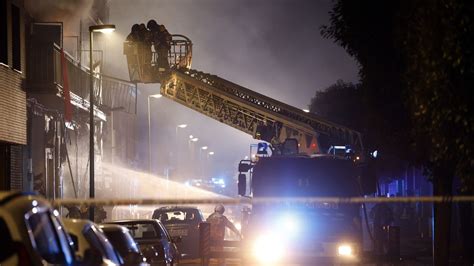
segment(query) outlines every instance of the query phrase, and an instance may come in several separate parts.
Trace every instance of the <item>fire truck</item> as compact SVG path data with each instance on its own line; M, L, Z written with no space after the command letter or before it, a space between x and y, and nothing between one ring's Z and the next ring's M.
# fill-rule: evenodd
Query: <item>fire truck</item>
M191 68L192 54L192 41L182 35L172 35L171 48L168 53L169 68L163 69L159 64L160 60L153 47L143 53L135 43L124 42L124 52L127 57L130 77L132 81L144 83L159 83L161 95L218 121L251 135L261 142L256 153L256 160L243 160L239 165L239 196L253 198L281 198L350 197L373 193L375 189L375 178L370 172L359 132L286 104L214 75ZM307 262L313 266L315 262L358 263L362 249L362 231L361 206L356 204L339 205L332 203L287 203L283 201L272 203L255 201L242 222L243 242L246 264L266 263L287 265L291 263Z

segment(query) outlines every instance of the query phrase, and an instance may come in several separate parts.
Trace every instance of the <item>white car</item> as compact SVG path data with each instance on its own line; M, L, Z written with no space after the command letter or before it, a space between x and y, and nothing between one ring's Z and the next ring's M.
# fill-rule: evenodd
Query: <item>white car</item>
M64 229L63 225L59 218L59 213L52 209L51 205L40 196L32 193L4 191L0 193L0 265L44 265L48 264L63 265L71 265L75 264L75 258L71 239Z
M94 223L88 220L80 219L66 219L62 219L67 231L73 240L76 253L76 258L79 264L90 265L118 265L123 264L123 260L117 252L99 227Z

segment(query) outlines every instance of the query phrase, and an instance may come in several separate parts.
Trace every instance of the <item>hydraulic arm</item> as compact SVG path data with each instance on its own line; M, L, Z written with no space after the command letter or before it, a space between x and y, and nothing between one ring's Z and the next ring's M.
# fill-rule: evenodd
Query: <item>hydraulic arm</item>
M144 59L132 44L126 42L124 48L128 60L130 77L137 82L154 83L161 83L161 94L166 97L195 110L203 114L251 135L256 139L260 139L271 143L276 149L288 138L298 139L299 151L307 154L320 153L325 153L330 146L337 145L350 145L358 151L363 151L360 133L346 127L328 121L314 114L309 113L243 87L214 75L190 69L191 64L192 42L183 35L173 35L173 39L168 57L171 68L164 73L152 70L156 67L157 57L156 53L152 52L151 63Z

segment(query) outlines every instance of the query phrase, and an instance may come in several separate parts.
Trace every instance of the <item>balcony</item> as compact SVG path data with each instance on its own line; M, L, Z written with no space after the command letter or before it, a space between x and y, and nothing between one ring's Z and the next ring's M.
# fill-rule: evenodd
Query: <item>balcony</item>
M31 51L28 60L28 65L29 69L27 78L28 92L37 95L57 95L60 100L62 100L63 86L63 79L61 63L61 48L55 45L47 45L37 47ZM137 89L136 84L123 80L103 75L99 73L94 73L93 82L94 86L93 90L96 103L96 108L98 116L105 119L104 112L112 110L118 110L133 114L136 114L137 94ZM65 53L65 59L69 80L69 87L71 95L71 101L73 105L81 109L88 110L89 106L90 78L89 69L81 65L76 61L69 54Z

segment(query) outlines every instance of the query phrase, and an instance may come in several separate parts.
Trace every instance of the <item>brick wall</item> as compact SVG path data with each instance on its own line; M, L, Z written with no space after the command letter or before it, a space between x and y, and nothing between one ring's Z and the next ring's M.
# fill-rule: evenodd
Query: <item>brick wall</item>
M8 49L8 65L0 64L0 141L25 145L27 141L26 136L26 125L27 121L26 102L26 94L23 87L23 81L25 77L25 17L23 5L23 1L19 0L6 0L7 7ZM20 35L21 57L21 66L22 72L17 71L12 69L12 36L11 5L13 4L20 8Z
M0 65L0 141L1 141L19 144L26 144L26 125L27 121L26 106L26 97L25 93L22 89L22 75L19 73L3 65Z

